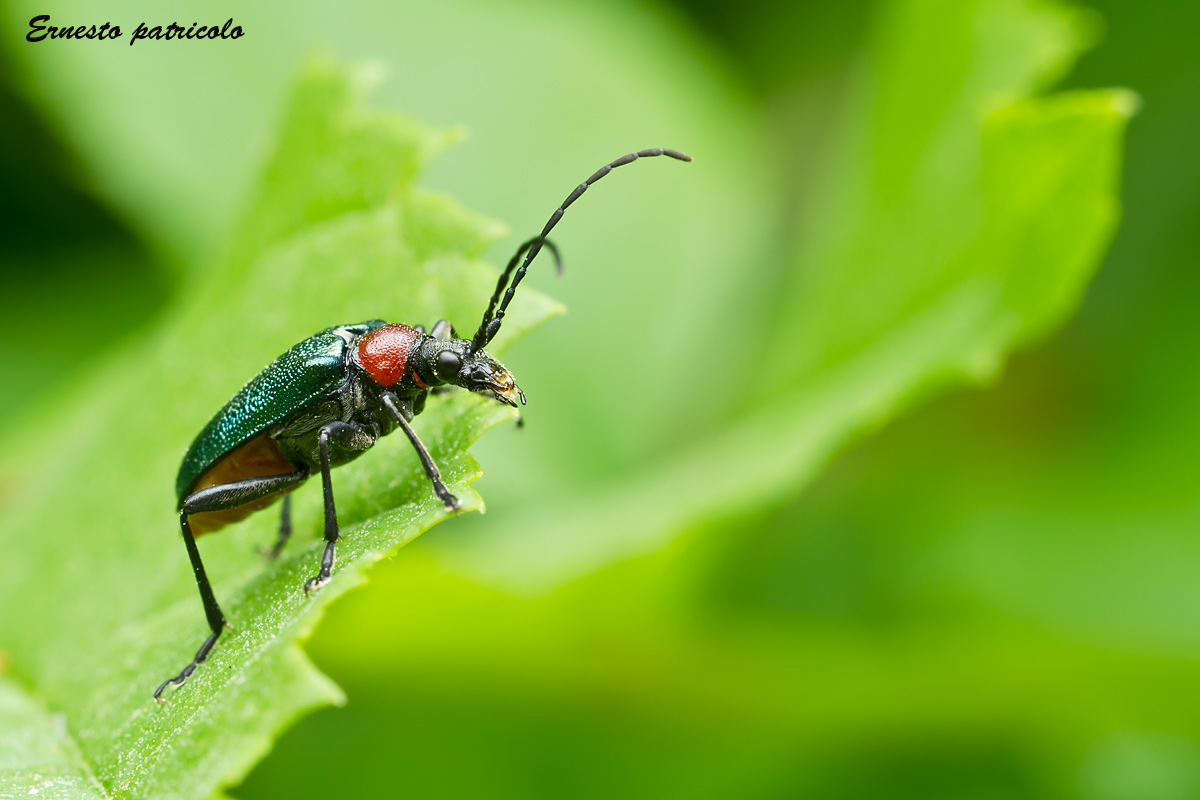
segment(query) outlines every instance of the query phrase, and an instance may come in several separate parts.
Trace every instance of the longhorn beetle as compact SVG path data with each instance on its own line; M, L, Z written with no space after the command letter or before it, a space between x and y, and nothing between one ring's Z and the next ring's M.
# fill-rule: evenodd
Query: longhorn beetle
M291 535L289 493L319 470L323 485L325 546L317 574L304 583L305 594L318 590L330 579L339 534L330 470L355 459L399 426L408 437L436 494L448 509L456 510L460 503L444 484L437 466L410 423L423 410L430 392L441 387L458 386L515 407L526 402L524 394L506 368L484 349L498 333L509 305L529 266L544 246L551 251L561 272L559 250L546 238L568 208L593 184L614 169L644 157L664 156L687 162L692 158L674 149L651 148L628 154L604 166L575 188L553 213L540 234L522 243L502 272L474 337L461 340L447 320L439 321L428 334L422 327L376 320L327 328L291 348L257 374L218 412L194 440L183 459L176 482L180 527L211 632L188 665L157 688L153 696L158 702L167 685L181 686L208 657L227 623L209 582L194 538L244 518L283 497L279 536L269 555L275 557Z

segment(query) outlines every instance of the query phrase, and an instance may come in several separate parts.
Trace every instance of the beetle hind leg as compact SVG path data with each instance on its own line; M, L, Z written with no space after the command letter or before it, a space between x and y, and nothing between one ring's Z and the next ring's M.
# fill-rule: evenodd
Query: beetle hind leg
M201 560L188 520L188 512L186 508L180 512L181 530L198 585L206 617L211 633L205 640L190 663L176 676L165 681L155 690L153 697L159 703L165 703L161 696L167 685L180 686L191 676L199 665L205 661L227 623L213 593Z
M281 475L252 478L235 482L213 486L197 491L185 498L180 513L181 531L197 583L210 632L190 663L178 674L159 685L153 696L157 702L163 703L162 694L168 685L181 686L209 656L227 622L217 602L202 562L188 518L193 514L234 509L296 486L309 476L305 469Z

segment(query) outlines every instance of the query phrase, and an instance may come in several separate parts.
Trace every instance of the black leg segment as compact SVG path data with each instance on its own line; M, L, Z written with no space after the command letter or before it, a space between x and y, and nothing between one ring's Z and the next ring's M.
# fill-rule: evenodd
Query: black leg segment
M374 443L374 435L354 425L339 421L325 424L319 431L318 442L321 465L325 521L324 534L326 544L320 563L318 573L303 584L305 593L316 591L328 582L335 561L336 543L340 536L331 481L329 452L331 441L349 450L362 450Z
M443 481L439 469L425 446L421 441L398 404L395 397L389 394L384 394L382 398L384 404L408 437L417 453L427 475L433 486L435 492L449 510L457 510L460 506L458 499L448 490Z
M184 683L207 657L217 641L223 628L227 626L225 618L216 600L202 562L188 518L191 514L233 509L296 486L309 477L306 469L282 475L256 478L204 488L187 497L180 512L181 531L197 583L206 617L211 632L188 665L176 676L165 681L154 692L155 701L164 702L160 696L168 685L178 686Z
M263 553L268 560L273 560L277 559L290 537L292 532L290 504L290 494L285 494L282 500L281 509L280 526L277 539L273 546L268 550Z

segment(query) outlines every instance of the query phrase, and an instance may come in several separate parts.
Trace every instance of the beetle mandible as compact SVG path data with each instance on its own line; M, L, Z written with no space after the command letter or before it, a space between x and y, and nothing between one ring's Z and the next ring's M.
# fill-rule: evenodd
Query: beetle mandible
M375 320L331 327L293 346L248 382L209 422L186 451L175 483L181 530L211 632L188 665L178 675L163 682L153 694L158 702L167 685L181 686L207 658L227 624L207 576L194 537L219 529L283 499L279 536L268 556L276 557L291 533L289 493L318 471L323 486L325 546L316 575L304 583L305 594L318 590L331 578L339 532L330 469L352 461L398 427L409 439L438 498L452 511L460 504L443 482L438 467L410 423L435 388L457 386L515 407L526 398L507 369L484 349L499 331L508 307L531 262L545 246L562 270L558 249L546 238L570 205L611 170L645 157L664 156L690 162L690 156L672 149L650 148L623 156L601 168L573 190L551 216L540 234L522 243L501 274L475 335L461 340L447 320L439 321L428 333L421 327Z

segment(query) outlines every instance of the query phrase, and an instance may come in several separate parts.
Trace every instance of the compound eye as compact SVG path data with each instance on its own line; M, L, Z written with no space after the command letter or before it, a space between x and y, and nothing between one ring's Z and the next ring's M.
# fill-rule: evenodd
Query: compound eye
M462 364L461 359L457 353L451 350L442 350L437 357L437 373L442 377L456 375L461 368Z

